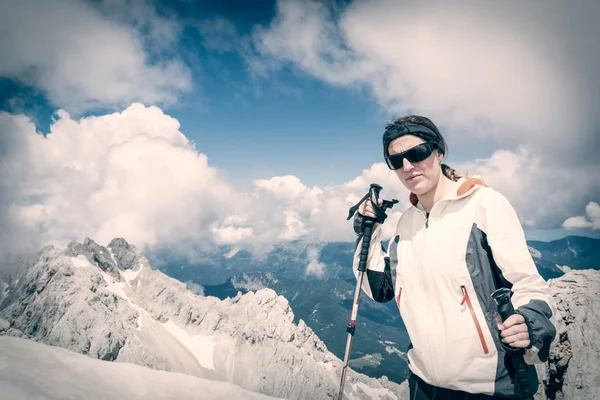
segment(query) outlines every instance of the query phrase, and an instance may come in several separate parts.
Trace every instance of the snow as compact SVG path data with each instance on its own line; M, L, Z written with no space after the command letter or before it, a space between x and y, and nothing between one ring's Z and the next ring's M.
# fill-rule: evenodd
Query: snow
M0 294L0 301L6 297L7 297L10 292L9 286L8 283L0 281L0 285L2 285L3 289L1 293Z
M111 286L114 282L113 278L108 274L105 272L101 270L99 270L99 271L103 277L103 278L107 285Z
M167 330L170 333L185 347L194 355L200 365L205 368L214 370L213 354L216 343L212 341L212 336L195 335L191 336L187 331L179 327L170 320L162 324Z
M389 354L395 353L399 355L401 357L405 354L401 352L401 351L396 348L392 346L386 346L385 349Z
M398 400L397 396L387 388L372 388L362 382L356 382L356 386L365 392L368 396L370 396L373 400L385 398L385 396L389 396L394 399Z
M541 252L534 248L530 246L528 246L529 251L532 257L539 259L541 258Z
M125 283L121 282L114 283L111 278L108 274L104 274L106 279L110 279L111 283L106 287L106 291L107 290L126 300L131 307L138 312L138 318L137 323L138 325L137 330L140 331L142 330L143 324L142 314L145 314L149 318L151 318L147 312L147 311L138 306L130 300L130 299L127 295L124 290Z
M380 365L382 360L381 354L378 353L374 354L367 354L361 357L349 360L353 368L362 368L365 366L369 366L374 367Z
M343 394L347 396L349 400L361 400L351 392L347 392L345 389ZM353 392L357 392L357 388L356 384L353 384L349 386L351 386L353 390Z
M143 268L143 264L139 262L139 266L138 270L134 271L130 270L124 270L120 271L121 274L126 281L129 286L132 287L131 282L136 279L142 270ZM139 285L139 280L138 283Z
M118 263L115 258L112 249L108 249L108 251L115 265L119 271L121 276L124 278L129 286L132 287L131 282L137 278L137 277L144 267L143 263L141 261L138 265L139 268L135 271L133 271L129 269L122 270L118 267Z
M129 298L123 290L124 284L123 282L112 283L112 282L107 286L106 290L107 290L117 295L125 300L131 305L133 305L133 304Z
M257 291L266 288L263 282L258 278L253 278L243 273L239 278L234 276L231 280L232 285L236 290L243 289L249 291Z
M108 251L110 255L112 260L113 260L115 266L118 268L118 264L116 260L112 251L113 250L109 248Z
M77 257L70 257L71 260L75 268L79 268L90 267L91 265L89 261L86 256L82 255L78 255Z
M565 266L561 266L557 264L556 263L556 267L560 269L565 273L566 273L570 271L571 271L571 268L569 266L563 265Z
M24 339L2 336L0 340L0 391L2 399L21 400L37 399L52 400L96 400L115 399L192 400L200 399L209 400L232 399L267 400L276 398L247 391L231 383L200 378L185 374L152 369L128 363L109 362L91 358L68 350Z
M569 246L568 249L573 255L573 256L577 257L578 255L577 251Z
M324 362L320 361L316 363L323 368L329 371L332 371L333 369L333 364L329 362Z
M239 252L240 248L238 247L233 247L225 256L225 258L229 259L231 258Z

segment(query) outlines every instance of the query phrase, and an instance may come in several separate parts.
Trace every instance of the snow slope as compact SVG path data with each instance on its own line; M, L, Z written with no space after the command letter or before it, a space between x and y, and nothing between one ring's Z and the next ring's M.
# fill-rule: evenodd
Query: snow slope
M127 363L115 363L98 360L64 349L14 337L2 336L0 340L0 391L2 399L19 400L45 399L76 400L104 400L108 399L121 400L147 399L160 400L198 400L244 399L251 400L266 400L275 398L247 391L233 384L199 378L184 374L156 370Z

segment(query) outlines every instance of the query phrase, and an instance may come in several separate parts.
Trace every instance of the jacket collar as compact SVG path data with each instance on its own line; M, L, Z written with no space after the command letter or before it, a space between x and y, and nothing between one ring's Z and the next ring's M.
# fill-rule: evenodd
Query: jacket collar
M463 177L455 182L455 191L451 194L444 198L443 200L454 200L469 196L471 194L481 187L487 187L488 185L484 182L482 178L478 176L471 177ZM409 198L411 204L416 207L420 209L425 210L419 202L417 195L411 192Z

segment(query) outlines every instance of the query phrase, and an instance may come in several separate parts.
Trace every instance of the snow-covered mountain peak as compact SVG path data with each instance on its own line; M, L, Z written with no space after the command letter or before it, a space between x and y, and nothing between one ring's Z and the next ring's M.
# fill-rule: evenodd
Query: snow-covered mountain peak
M50 246L25 259L10 278L6 295L0 304L0 320L10 325L4 332L72 350L98 359L132 363L156 369L184 373L199 377L230 382L250 391L291 399L329 399L337 392L342 361L327 350L326 346L304 322L294 323L294 315L287 300L269 288L223 300L193 294L184 284L152 268L140 250L120 238L112 240L107 249L88 238L83 243L71 242L65 250ZM393 399L407 391L406 384L398 385L383 379L378 380L349 371L345 393L353 399Z

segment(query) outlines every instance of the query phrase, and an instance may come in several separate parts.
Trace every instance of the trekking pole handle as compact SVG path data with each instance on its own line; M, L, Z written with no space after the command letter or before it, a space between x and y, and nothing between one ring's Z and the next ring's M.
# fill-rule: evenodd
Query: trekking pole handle
M503 322L515 313L514 308L510 300L510 289L506 288L502 288L497 290L492 294L492 298L496 301L498 312Z
M373 229L376 219L369 217L364 217L363 228L363 238L358 269L358 271L363 272L366 270L369 249L370 247L372 233ZM380 185L375 184L371 184L369 192L369 199L374 206L379 206L379 193L382 188Z
M369 249L370 247L372 233L374 222L370 217L369 219L365 220L364 225L364 232L362 245L360 255L359 263L358 267L358 271L363 272L366 270Z
M387 200L383 200L381 207L379 204L379 193L382 189L382 187L375 183L371 183L369 191L357 204L350 208L347 219L350 219L358 210L362 202L366 200L371 202L375 214L375 218L371 217L362 216L362 221L361 232L363 239L360 254L358 269L358 271L363 272L366 270L369 248L371 243L371 237L374 229L375 223L384 223L387 217L385 210L394 206L394 204L398 203L398 199Z

